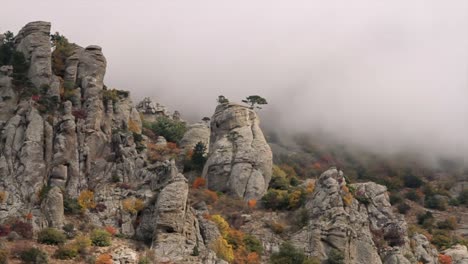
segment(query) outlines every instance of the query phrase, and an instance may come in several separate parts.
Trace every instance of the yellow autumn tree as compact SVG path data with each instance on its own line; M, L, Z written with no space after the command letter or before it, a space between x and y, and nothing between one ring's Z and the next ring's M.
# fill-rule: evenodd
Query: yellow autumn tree
M122 201L122 206L124 210L131 214L135 214L142 210L144 208L144 204L143 200L137 198L131 197L132 198L128 198Z
M222 237L220 237L214 241L211 245L210 248L216 253L217 257L218 257L230 263L234 260L234 252L231 245L229 245L227 241Z
M78 198L78 203L81 207L84 210L88 209L92 209L96 207L96 204L94 200L94 194L93 192L89 190L86 190L81 192Z
M211 221L213 221L217 225L220 232L223 238L227 238L230 229L229 225L225 219L220 215L216 214L218 215L212 215L211 217Z

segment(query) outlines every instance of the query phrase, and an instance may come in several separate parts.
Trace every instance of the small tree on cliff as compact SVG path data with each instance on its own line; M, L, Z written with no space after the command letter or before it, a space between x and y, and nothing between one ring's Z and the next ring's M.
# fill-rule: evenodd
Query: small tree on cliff
M256 105L264 105L268 104L265 98L262 97L258 95L252 95L250 96L249 96L244 100L241 101L243 102L250 105L250 109L254 109L255 108L260 109L262 108Z
M221 95L219 95L217 101L219 104L225 104L229 103L229 101L225 96Z

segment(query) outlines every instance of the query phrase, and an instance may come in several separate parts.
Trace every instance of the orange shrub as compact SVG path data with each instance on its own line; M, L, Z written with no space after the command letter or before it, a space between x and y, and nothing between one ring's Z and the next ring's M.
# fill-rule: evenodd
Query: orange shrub
M117 232L118 232L116 228L111 226L106 226L105 229L107 232L113 236L117 234Z
M306 193L310 194L311 192L312 194L315 189L315 183L313 182L309 182L307 185L306 189Z
M28 220L32 220L33 218L33 214L31 213L29 213L25 215L25 219Z
M108 254L103 254L99 256L96 260L95 264L113 264L112 256Z
M206 189L205 191L204 189L204 194L206 195L209 201L209 205L210 203L214 203L218 200L218 196L216 192Z
M250 253L249 253L247 257L247 262L245 263L250 264L260 264L260 257L256 252L252 252Z
M254 209L256 207L257 201L258 200L252 199L248 201L248 206L250 209Z
M442 254L439 254L438 258L440 263L443 264L452 264L452 260L451 256Z
M192 185L193 188L195 189L199 189L206 186L206 179L205 179L201 177L197 177L194 181Z

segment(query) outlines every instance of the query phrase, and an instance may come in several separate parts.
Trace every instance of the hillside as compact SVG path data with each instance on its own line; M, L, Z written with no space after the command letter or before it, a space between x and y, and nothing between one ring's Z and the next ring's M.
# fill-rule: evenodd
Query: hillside
M381 155L302 135L288 137L261 130L260 119L253 106L237 104L220 95L212 116L196 124L183 120L183 113L174 112L149 97L134 105L129 91L113 89L104 84L107 62L103 48L93 45L82 47L58 33L51 34L51 23L38 21L29 23L15 35L10 32L0 35L0 184L0 263L205 263L209 264L238 263L388 263L468 263L467 239L468 229L468 169L461 162L446 160L431 165L412 155Z

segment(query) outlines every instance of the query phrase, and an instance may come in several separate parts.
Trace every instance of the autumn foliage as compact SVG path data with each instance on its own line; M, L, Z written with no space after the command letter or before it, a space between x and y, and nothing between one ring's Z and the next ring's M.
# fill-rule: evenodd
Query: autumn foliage
M257 201L258 200L252 199L248 201L248 206L250 209L254 209L256 207Z
M443 264L452 264L452 260L451 256L442 254L439 254L438 258L440 263Z
M112 256L108 254L103 254L101 255L97 258L95 263L98 264L111 264L113 263Z
M106 226L105 228L105 232L106 230L110 235L115 236L117 233L117 229L114 227L110 226Z
M206 179L205 179L201 177L197 177L194 181L192 185L193 188L195 189L199 189L206 186Z
M89 190L86 190L81 192L78 198L78 203L81 207L83 209L92 209L96 207L96 204L94 200L94 194L93 192Z

